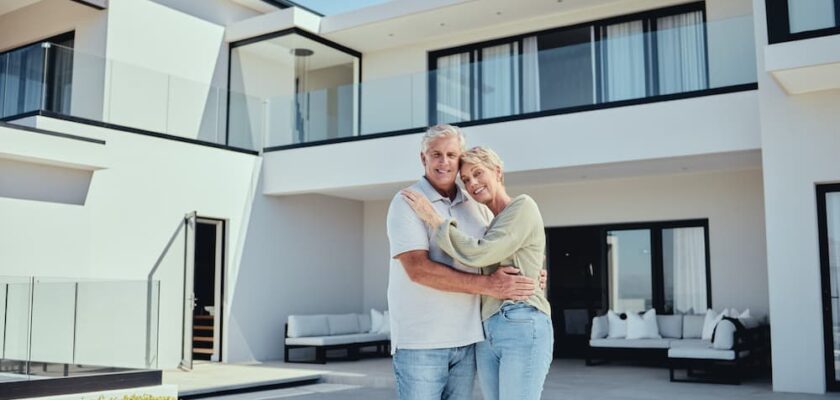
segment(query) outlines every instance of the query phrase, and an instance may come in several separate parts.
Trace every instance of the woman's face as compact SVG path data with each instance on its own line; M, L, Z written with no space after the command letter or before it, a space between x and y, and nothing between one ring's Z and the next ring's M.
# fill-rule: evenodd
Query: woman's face
M501 186L501 171L488 169L487 167L477 164L464 163L460 169L460 175L466 189L473 199L483 204L487 204L491 202L498 193Z

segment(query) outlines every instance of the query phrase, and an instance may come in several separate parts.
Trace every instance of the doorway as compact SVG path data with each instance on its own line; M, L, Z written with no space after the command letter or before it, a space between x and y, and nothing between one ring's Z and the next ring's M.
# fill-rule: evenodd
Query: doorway
M223 303L225 224L223 220L200 217L196 217L195 226L193 289L192 330L192 358L198 360L220 361L222 357L221 350L222 339L221 335L222 329Z
M564 358L579 358L585 356L584 352L588 345L587 325L605 303L605 284L603 260L604 252L601 227L596 226L547 228L547 263L550 269L548 298L552 308L555 339L555 357Z

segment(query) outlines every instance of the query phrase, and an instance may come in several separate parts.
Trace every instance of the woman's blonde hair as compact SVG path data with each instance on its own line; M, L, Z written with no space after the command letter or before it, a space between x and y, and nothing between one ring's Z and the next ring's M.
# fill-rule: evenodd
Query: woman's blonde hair
M498 168L499 172L503 172L503 163L498 154L488 147L476 146L463 153L460 158L460 166L466 163L482 166L486 168L494 171ZM501 178L501 182L504 183L504 176L502 173Z

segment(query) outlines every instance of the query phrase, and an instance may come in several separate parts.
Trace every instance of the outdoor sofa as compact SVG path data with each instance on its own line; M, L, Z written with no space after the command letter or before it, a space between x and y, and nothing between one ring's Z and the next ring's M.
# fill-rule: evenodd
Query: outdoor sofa
M388 329L383 327L382 321L373 330L372 315L352 313L348 314L290 315L285 326L285 343L284 358L285 362L313 363L325 364L327 360L327 352L341 350L343 356L336 358L329 358L336 360L357 360L363 357L380 356L388 356L390 352L390 334ZM314 358L294 360L290 360L290 351L299 349L313 349L306 352L311 353L314 349Z
M613 359L632 360L661 365L668 364L671 382L691 382L740 383L741 378L754 369L761 368L769 356L769 327L758 323L757 319L720 317L708 324L706 315L675 315L655 315L659 338L641 338L611 337L609 328L610 318L606 315L594 317L589 328L590 334L589 348L586 357L586 365L597 365ZM678 378L676 373L681 370L686 370L685 378ZM626 323L627 316L622 313L621 318Z

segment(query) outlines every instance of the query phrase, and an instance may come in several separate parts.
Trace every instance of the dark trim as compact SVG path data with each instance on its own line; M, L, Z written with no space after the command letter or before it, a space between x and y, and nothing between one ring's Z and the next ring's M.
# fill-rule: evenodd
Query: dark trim
M81 0L70 0L79 4L90 7L97 10L104 10L107 8L102 6L101 6Z
M68 139L88 142L102 145L106 145L106 141L102 140L79 136L36 128L11 123L0 120L0 127L3 127L48 135ZM11 117L14 119L18 119L32 116L39 115L37 111Z
M75 39L75 30L70 31L66 32L39 40L22 45L17 46L12 48L0 50L0 55L1 55L35 45L48 42L50 43L54 43L66 41L69 39Z
M835 26L821 29L792 33L790 31L790 25L788 0L765 0L768 41L769 44L774 44L840 34L840 0L834 0L835 12Z
M111 390L134 388L161 385L162 372L158 370L148 370L144 371L133 371L65 377L8 382L0 383L0 400L61 395Z
M296 7L307 11L322 17L326 16L324 14L307 7L301 5L296 2L288 0L262 0L263 2L279 8L284 9Z
M826 199L827 193L840 193L840 184L825 184L816 186L817 208L817 219L819 242L819 249L821 280L821 292L823 323L825 368L826 387L827 391L840 391L840 383L835 376L834 358L833 360L834 348L831 294L831 274L829 252Z
M754 90L758 89L758 83L749 83L704 90L685 92L596 104L590 104L579 106L499 117L473 121L465 121L455 124L461 127L477 126L559 115L600 110L621 107L710 96ZM356 136L277 146L264 148L262 152L268 152L315 146L326 145L395 136L425 132L426 127L416 127L407 129L367 134Z
M74 116L70 116L43 110L39 110L23 116L40 116L52 118L99 127L127 132L134 133L157 138L177 141L197 145L242 153L253 155L259 155L259 151L245 149L209 142L156 132L93 120Z
M335 49L344 52L361 59L362 54L355 50L331 41L308 31L295 27L261 35L250 38L237 41L230 43L230 48L238 47L266 40L291 34L298 34L306 38Z

